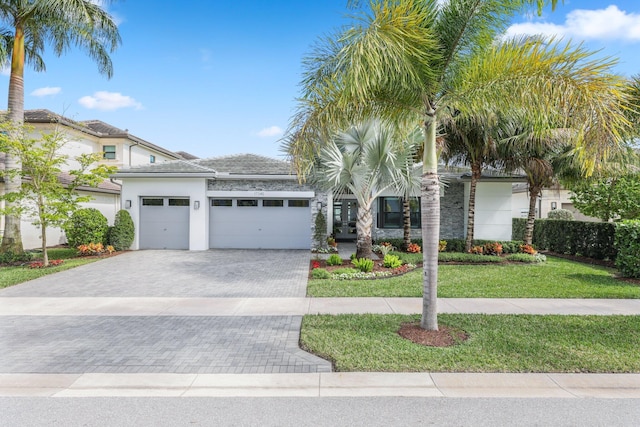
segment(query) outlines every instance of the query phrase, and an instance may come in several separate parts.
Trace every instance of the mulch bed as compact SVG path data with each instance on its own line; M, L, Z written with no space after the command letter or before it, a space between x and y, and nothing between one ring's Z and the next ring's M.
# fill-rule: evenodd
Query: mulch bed
M440 325L438 331L433 331L422 329L419 323L415 322L416 323L404 323L397 333L402 337L420 345L435 347L448 347L460 344L468 339L469 335L465 332L459 329L453 328L446 326Z
M321 268L325 269L329 272L332 273L336 270L344 268L355 268L350 260L343 260L342 265L327 265L326 260L312 260L310 263L310 271L314 268L314 264L318 266L315 268ZM414 269L405 264L397 268L390 268L384 267L381 260L375 261L374 262L373 272L389 272L393 275L400 275L406 273Z

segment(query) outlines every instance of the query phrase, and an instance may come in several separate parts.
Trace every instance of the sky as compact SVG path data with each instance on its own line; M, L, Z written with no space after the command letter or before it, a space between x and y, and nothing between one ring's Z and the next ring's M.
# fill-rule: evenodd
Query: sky
M346 8L347 0L237 0L231 1L185 0L118 0L105 6L117 22L123 44L111 55L115 73L110 80L99 74L96 64L80 50L72 49L59 58L49 52L44 55L46 72L25 71L25 109L47 109L75 120L98 119L129 132L133 135L173 151L185 151L202 158L244 153L251 153L281 158L280 140L295 110L302 70L302 61L320 38L349 23L349 15L354 13ZM545 9L541 17L534 10L516 17L506 35L541 33L560 36L599 51L598 56L618 57L617 73L628 76L640 73L640 0L560 0L556 10ZM7 99L8 73L5 69L0 76L0 103Z

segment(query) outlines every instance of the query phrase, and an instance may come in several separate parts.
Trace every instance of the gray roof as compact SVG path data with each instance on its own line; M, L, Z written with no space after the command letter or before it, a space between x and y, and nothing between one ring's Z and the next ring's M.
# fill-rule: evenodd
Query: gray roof
M159 146L128 133L128 130L123 130L99 120L75 121L46 109L36 109L34 110L25 110L24 114L25 122L30 123L59 123L68 126L85 133L102 138L108 138L112 137L125 138L170 157L178 159L182 157L176 153Z
M237 154L206 159L186 160L181 160L171 161L141 166L136 166L119 170L117 174L200 174L209 172L219 175L291 175L293 171L289 162L264 156L252 154Z

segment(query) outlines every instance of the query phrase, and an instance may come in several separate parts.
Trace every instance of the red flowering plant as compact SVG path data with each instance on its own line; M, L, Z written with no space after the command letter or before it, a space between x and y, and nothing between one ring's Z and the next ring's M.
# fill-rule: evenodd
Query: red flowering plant
M418 244L412 243L410 244L409 244L407 248L407 252L412 253L419 253L421 252L421 248Z
M32 261L32 262L28 264L28 267L32 269L37 269L44 268L45 266L43 261ZM54 266L60 265L64 262L63 261L62 259L55 259L57 260L53 260L49 261L49 266L53 267Z
M320 265L319 261L314 261L316 260L312 261L312 269L315 269L320 267Z

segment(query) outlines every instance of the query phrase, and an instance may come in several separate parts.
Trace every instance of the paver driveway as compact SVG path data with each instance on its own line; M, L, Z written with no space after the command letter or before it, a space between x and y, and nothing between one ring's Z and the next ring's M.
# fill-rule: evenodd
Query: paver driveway
M309 251L291 250L214 250L193 252L189 251L150 251L133 251L53 275L47 276L0 291L0 297L18 296L25 297L236 297L305 297L306 287L310 256Z
M301 316L106 316L102 315L72 316L14 316L0 314L0 373L75 373L94 372L117 373L266 373L325 372L331 371L330 363L303 351L298 346ZM24 297L45 298L54 303L56 297L146 297L141 303L157 297L200 298L254 297L259 298L300 297L305 295L310 252L295 251L211 250L199 252L175 251L141 251L131 252L8 288L0 291L0 298Z

